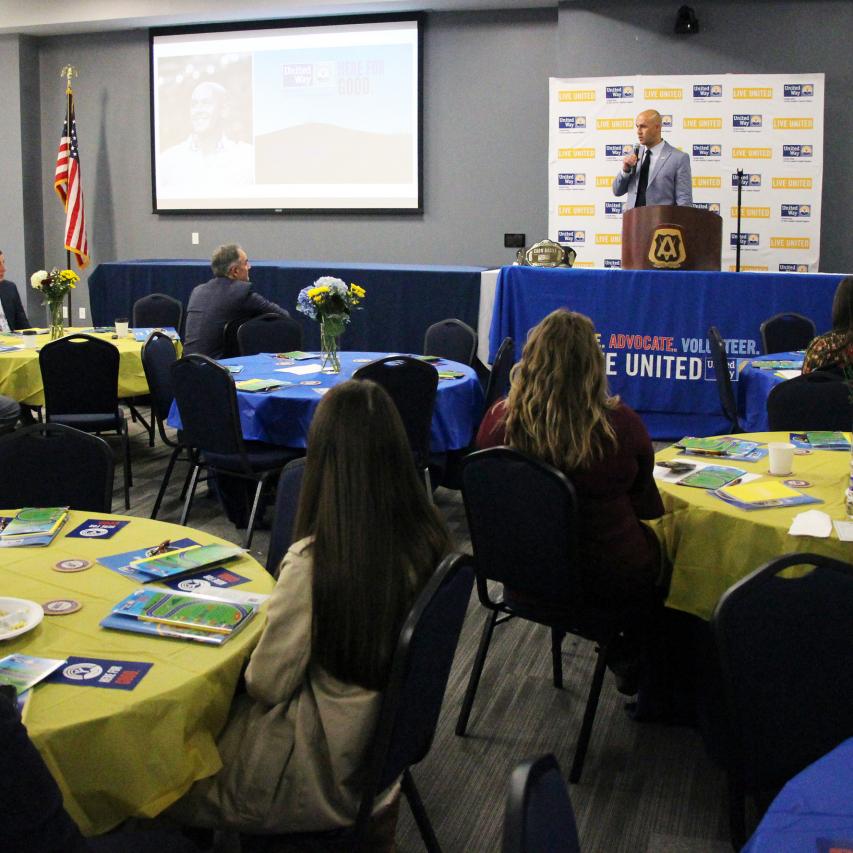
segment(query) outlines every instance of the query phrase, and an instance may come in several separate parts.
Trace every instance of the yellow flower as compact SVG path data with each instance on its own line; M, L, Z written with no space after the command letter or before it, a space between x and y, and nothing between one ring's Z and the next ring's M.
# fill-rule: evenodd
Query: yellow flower
M312 301L318 302L318 297L322 297L322 295L329 292L329 287L325 285L309 289L307 294Z
M364 297L366 293L365 289L355 284L351 284L350 289L351 293L360 299Z

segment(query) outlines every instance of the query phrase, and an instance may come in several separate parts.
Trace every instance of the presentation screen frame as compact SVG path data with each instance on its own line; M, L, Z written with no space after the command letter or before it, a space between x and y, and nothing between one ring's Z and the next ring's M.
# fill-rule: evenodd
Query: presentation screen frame
M377 214L423 215L423 72L424 12L394 14L314 17L151 28L149 32L150 143L152 210L155 214L239 215L244 214ZM198 56L190 56L188 65L195 64L193 79L180 73L167 77L158 73L158 60L162 62L162 45L187 37L199 37L200 52L214 49L220 35L238 40L242 34L263 41L266 31L284 37L299 29L319 45L324 33L336 34L351 28L369 44L371 31L384 30L386 25L411 25L415 32L406 35L417 55L410 68L417 80L400 82L389 74L380 83L385 89L404 88L415 100L404 114L405 125L412 133L372 133L333 126L325 138L348 134L363 153L375 148L374 141L382 136L405 139L395 184L373 174L357 184L348 177L342 179L343 192L332 196L332 169L310 184L294 165L300 161L276 155L285 129L258 135L252 110L230 92L226 98L232 107L214 155L202 161L196 156L194 106L205 112L204 100L214 101L224 89L217 81L212 59L199 71ZM232 63L238 76L232 90L242 93L241 83L250 85L251 102L257 96L251 58L232 51L211 55L220 63ZM179 116L170 134L164 131L161 113L167 100L159 91L170 84L188 110L182 126ZM343 99L341 87L351 81L339 77L337 92L328 97L331 79L311 78L325 84L327 100ZM237 194L238 180L227 181L226 177L246 174L247 167L253 170L244 195ZM192 192L174 189L193 175L202 196L192 197ZM303 78L283 70L285 85L303 85ZM367 74L385 75L384 63L368 64ZM383 120L400 121L396 113L382 112ZM291 147L306 144L304 137L291 138ZM345 174L346 165L340 157L334 167ZM269 178L264 184L256 180L261 168ZM342 65L327 61L312 66L338 67ZM287 188L279 196L273 196L275 185ZM202 82L212 82L214 86L196 88ZM351 82L366 81L366 74ZM209 122L209 113L198 120ZM292 188L306 186L305 193ZM185 59L176 54L176 63Z

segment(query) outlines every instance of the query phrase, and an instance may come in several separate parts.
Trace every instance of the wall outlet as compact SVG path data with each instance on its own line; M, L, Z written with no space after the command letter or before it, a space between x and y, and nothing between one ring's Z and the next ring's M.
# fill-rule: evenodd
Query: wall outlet
M86 319L86 308L82 306L78 308L78 315L79 319L83 320Z
M504 248L524 248L525 246L526 235L522 233L504 233Z
M68 306L63 304L62 309L62 313L63 319L67 320L68 318Z
M199 245L199 233L197 232L192 232L191 237L192 246L193 245Z

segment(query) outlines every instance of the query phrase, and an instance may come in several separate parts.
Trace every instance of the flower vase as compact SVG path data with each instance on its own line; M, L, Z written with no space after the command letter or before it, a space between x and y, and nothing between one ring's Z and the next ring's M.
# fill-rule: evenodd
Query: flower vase
M50 330L50 340L53 341L63 337L64 333L63 303L62 298L54 301L49 302Z
M320 336L322 355L322 362L321 369L323 373L336 374L340 372L340 362L338 354L339 348L339 338L344 328L344 322L340 318L332 316L321 317L320 326Z

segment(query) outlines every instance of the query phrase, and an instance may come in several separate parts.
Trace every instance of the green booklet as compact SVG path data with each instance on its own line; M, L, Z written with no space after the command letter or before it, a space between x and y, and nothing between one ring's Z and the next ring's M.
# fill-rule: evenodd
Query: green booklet
M240 380L235 383L238 390L246 392L257 392L270 390L274 390L281 387L284 383L279 380L272 379L251 378L253 379Z
M0 659L0 684L9 684L14 687L19 695L42 680L65 663L66 659L52 659L35 657L18 653L14 653Z
M689 473L675 482L680 485L684 485L707 489L715 490L740 479L747 471L727 466L707 465L702 468Z
M136 572L140 572L147 576L146 582L170 578L237 558L246 552L240 546L214 543L207 545L194 545L152 556L131 560L129 567Z
M0 547L43 546L50 544L66 521L69 514L69 507L34 508L27 507L19 510L0 532Z

